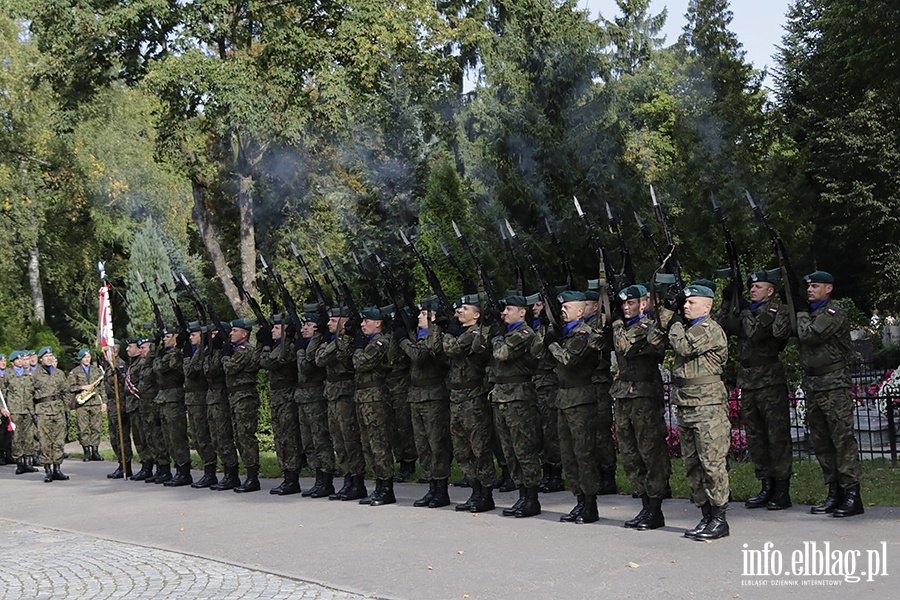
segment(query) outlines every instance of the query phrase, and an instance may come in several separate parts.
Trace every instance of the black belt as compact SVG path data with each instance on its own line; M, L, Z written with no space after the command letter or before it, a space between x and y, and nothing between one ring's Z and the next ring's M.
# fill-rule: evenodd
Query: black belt
M352 381L354 378L352 374L345 374L343 375L327 376L326 380L331 383L346 381Z
M227 389L229 393L244 391L255 390L257 385L254 383L252 384L246 384L235 386L228 386Z
M558 385L558 389L570 389L582 387L592 386L594 384L589 380L567 381L560 381Z
M709 376L690 378L674 378L674 385L681 387L693 385L700 385L704 384L717 383L721 382L721 377L717 375Z
M641 379L633 377L627 375L619 374L618 381L630 383L653 383L656 381L653 379Z
M356 385L356 390L368 389L380 387L385 384L383 381L370 381L372 382L358 383Z
M501 384L527 383L532 381L532 376L501 376L494 378L494 383Z
M418 387L428 387L444 383L444 378L430 378L432 379L415 380L411 380L411 386Z
M284 382L277 385L278 386L270 384L270 391L277 391L294 387L296 386L296 382Z
M318 381L313 381L301 383L300 382L297 386L298 389L308 389L320 387L324 386L325 382L323 379Z
M806 374L812 376L819 376L831 373L842 369L847 367L846 361L842 361L835 363L821 367L809 369L805 371Z
M56 396L49 396L51 397L47 397L39 399L34 399L35 404L47 401L51 401L56 400Z
M448 388L451 390L462 390L473 389L484 385L483 381L479 380L480 381L470 381L466 382L452 383L448 384Z
M743 368L752 368L766 366L778 363L781 361L776 357L760 357L762 358L741 360L740 365Z

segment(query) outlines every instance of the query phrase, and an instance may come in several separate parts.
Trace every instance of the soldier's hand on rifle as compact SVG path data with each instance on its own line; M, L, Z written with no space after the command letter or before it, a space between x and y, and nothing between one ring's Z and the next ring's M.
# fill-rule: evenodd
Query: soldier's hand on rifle
M212 347L216 349L223 349L226 341L226 336L224 331L218 330L213 338L212 337L211 343Z
M176 343L179 348L186 352L189 350L190 334L184 331L179 331L176 337Z
M462 332L462 328L461 324L457 318L455 317L450 319L448 324L444 332L456 337L458 337Z
M453 315L448 314L448 311L440 307L436 312L434 316L434 320L435 324L439 326L442 330L446 330L447 327Z
M361 330L357 327L353 335L353 347L357 349L361 349L365 348L368 343L367 336L364 335Z
M405 324L401 318L396 318L393 323L393 327L392 331L395 338L399 341L407 338L407 332Z
M502 336L506 333L506 324L500 321L495 321L490 328L490 337L492 338Z
M549 348L549 346L555 342L558 342L558 335L555 329L551 327L552 328L548 328L543 337L543 343L545 347Z
M227 342L229 343L224 343L222 348L222 352L224 356L233 356L235 349L234 344Z
M326 310L324 306L320 306L319 310L320 310L318 318L316 322L317 330L324 334L328 332L328 327L329 317Z
M293 320L290 320L284 330L283 335L286 340L293 340L297 335L299 331L295 326Z
M667 292L664 303L664 306L670 310L678 312L684 300L682 293L675 285L671 285L667 288Z
M615 302L611 310L611 322L621 321L624 322L625 320L624 312L623 312L621 304L619 302Z
M257 341L260 346L268 346L270 347L274 345L274 341L271 330L265 327L261 327L256 333L256 337Z
M357 317L353 317L346 321L344 330L346 334L355 336L356 332L360 332L361 320Z

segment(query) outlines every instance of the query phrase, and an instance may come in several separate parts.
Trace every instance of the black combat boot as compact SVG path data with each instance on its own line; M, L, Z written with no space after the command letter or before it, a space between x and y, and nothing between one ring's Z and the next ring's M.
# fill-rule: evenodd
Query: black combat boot
M44 465L45 473L44 479L43 480L45 483L54 481L53 480L53 476L51 470L51 465Z
M580 524L592 523L599 520L599 514L596 495L586 494L584 497L584 507L580 514L576 518L575 523Z
M284 474L284 481L281 485L279 491L270 490L270 493L282 496L296 494L302 492L299 480L299 472L295 471L286 471Z
M727 505L722 506L712 506L709 523L704 529L693 536L693 539L699 541L707 541L714 540L729 536L730 532L726 517Z
M391 478L380 480L381 484L381 491L377 496L373 498L370 504L372 506L378 506L397 503L393 488L393 479Z
M374 499L375 499L381 496L383 484L381 479L376 478L375 482L375 486L372 492L363 498L359 500L358 504L365 505L370 505Z
M121 479L125 477L125 473L123 467L123 466L120 462L112 473L107 474L106 478L113 479Z
M191 488L200 489L208 488L218 483L218 480L216 472L216 464L204 465L204 475L198 481L191 484Z
M83 450L84 454L82 461L85 462L90 462L91 460L91 454L92 448L88 446L83 446Z
M750 509L766 507L771 499L775 491L775 479L772 477L766 477L761 480L761 490L756 496L748 499L745 503L745 507Z
M780 480L776 480L774 486L774 492L767 505L767 510L781 510L789 508L792 506L790 495L790 478Z
M562 478L563 469L561 465L551 465L550 476L546 485L542 490L547 493L551 493L560 492L565 490L565 484Z
M331 471L321 470L322 483L319 489L310 493L309 497L314 498L321 498L326 497L331 499L331 496L335 494L335 490L333 482L333 474Z
M640 523L645 519L650 508L650 500L648 495L645 493L640 496L642 503L642 510L633 518L624 522L623 526L626 528L637 528Z
M708 501L701 506L702 518L700 522L693 528L685 531L683 535L684 537L692 539L699 533L705 530L711 519L711 506Z
M222 479L218 483L212 484L209 488L210 490L219 491L233 490L235 488L240 485L239 472L239 468L237 464L230 466L224 466L224 474Z
M477 481L472 481L471 484L472 492L469 498L464 503L455 505L455 510L461 512L469 512L473 504L477 502L481 494L482 485Z
M182 465L176 465L176 473L174 477L163 484L167 487L180 487L193 484L193 480L191 472L191 463L189 462Z
M157 474L153 480L153 483L159 484L163 484L168 481L172 479L171 465L169 464L158 465ZM150 480L148 478L145 482Z
M323 479L322 470L320 469L316 469L315 476L315 480L314 485L306 490L301 492L301 497L309 497L314 493L320 491Z
M493 489L497 489L502 492L514 491L517 487L510 474L508 466L504 465L501 465L501 474L493 484Z
M464 474L463 478L453 483L452 486L455 487L467 488L472 487L471 483Z
M833 516L839 518L857 515L864 513L864 507L861 499L860 488L860 484L855 484L843 489L843 502L833 510Z
M418 500L414 501L413 506L416 507L428 507L434 496L436 492L436 486L437 484L435 480L431 480L429 483L429 488L427 493L423 497Z
M549 480L551 473L552 465L549 463L543 463L542 466L542 477L539 483L539 488L541 492L545 492L547 484Z
M429 508L438 508L447 506L451 504L451 500L449 496L448 487L448 479L441 479L436 481L435 493L428 505Z
M156 465L156 473L152 472L153 463L151 463L151 467L149 471L147 476L143 479L144 483L154 483L156 478L160 475L160 470L159 465Z
M840 505L843 499L842 491L837 482L828 483L829 487L828 494L824 501L820 504L811 508L810 511L811 514L830 514Z
M17 466L15 474L17 475L27 473L33 473L38 470L28 464L26 457L20 457L16 462Z
M141 462L141 469L135 474L128 477L130 480L139 481L144 481L147 477L152 476L152 472L153 462L152 461L148 462Z
M649 498L649 508L643 520L637 524L636 529L640 531L653 530L661 528L665 526L665 519L662 510L663 498Z
M576 496L576 504L570 512L560 517L560 522L574 522L584 509L585 505L585 498L586 498L584 494L580 494Z
M91 450L90 459L92 461L102 461L106 460L99 454L99 446L90 446Z
M31 465L37 467L42 466L42 463L40 459L40 454L36 451L31 457Z
M600 487L598 491L598 495L610 495L617 494L618 492L616 480L616 472L615 468L610 470L601 470L601 474Z
M125 461L125 469L124 476L129 479L133 476L132 464L131 461L127 461L126 463Z
M541 507L538 496L539 492L539 488L535 486L531 487L525 488L525 500L518 510L515 512L514 517L521 518L535 516L541 514Z
M247 476L244 483L234 488L233 491L239 493L245 493L259 491L261 488L258 477L259 467L247 467Z
M479 495L476 501L474 501L469 511L473 513L487 512L495 509L495 503L492 495L493 489L491 485L478 482L480 489Z
M69 477L62 472L59 464L52 464L52 476L53 480L58 481L64 481L69 480Z
M401 483L407 482L415 473L416 469L416 460L409 460L405 461L400 461L400 467L394 477L395 482Z
M519 498L510 508L506 508L501 511L502 516L514 516L517 510L519 510L525 501L525 486L519 486Z
M340 496L340 500L344 501L348 501L364 499L369 495L365 483L364 474L353 475L350 488Z
M352 475L344 475L344 484L338 491L331 494L328 497L329 500L341 500L344 495L351 489L353 483L353 479Z

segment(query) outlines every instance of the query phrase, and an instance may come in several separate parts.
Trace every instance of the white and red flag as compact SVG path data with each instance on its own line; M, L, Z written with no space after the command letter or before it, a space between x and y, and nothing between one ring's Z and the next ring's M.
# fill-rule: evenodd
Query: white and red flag
M98 345L101 349L106 357L108 363L113 365L113 353L114 339L111 308L109 294L109 286L106 280L104 265L101 261L98 266L103 284L99 291L98 337Z

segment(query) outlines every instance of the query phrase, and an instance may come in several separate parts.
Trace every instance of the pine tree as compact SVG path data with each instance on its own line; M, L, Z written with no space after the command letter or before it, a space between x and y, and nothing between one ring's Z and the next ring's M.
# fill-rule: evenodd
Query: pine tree
M164 323L171 324L174 318L172 309L159 284L157 276L164 281L170 290L174 289L169 260L163 239L155 223L148 218L135 235L130 248L130 256L126 286L126 296L128 301L127 314L132 333L149 335L155 332L154 315L148 295L139 283L138 274L142 277L150 294L159 307Z

